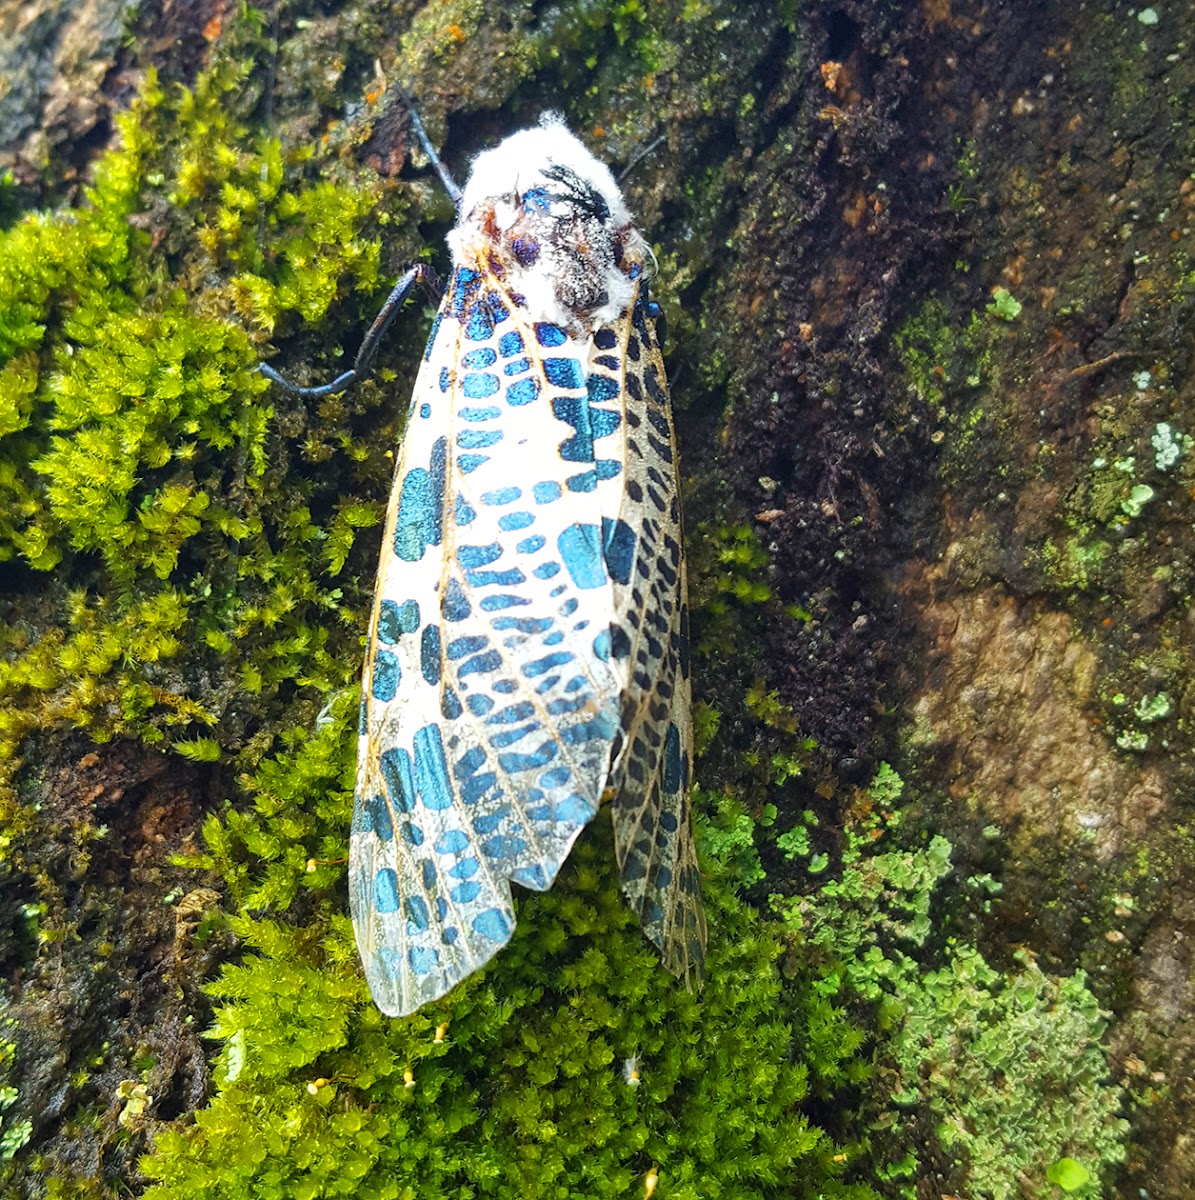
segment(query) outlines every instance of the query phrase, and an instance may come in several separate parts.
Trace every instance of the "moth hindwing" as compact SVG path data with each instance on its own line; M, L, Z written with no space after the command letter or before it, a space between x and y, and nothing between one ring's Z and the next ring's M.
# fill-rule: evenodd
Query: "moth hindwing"
M509 938L515 921L510 883L539 890L550 887L578 834L609 799L624 892L670 969L687 980L700 978L706 930L689 814L691 736L685 581L671 409L645 288L646 249L611 175L557 119L550 117L476 158L449 241L454 265L418 374L385 528L366 654L349 875L353 920L369 986L386 1014L407 1015L486 963Z

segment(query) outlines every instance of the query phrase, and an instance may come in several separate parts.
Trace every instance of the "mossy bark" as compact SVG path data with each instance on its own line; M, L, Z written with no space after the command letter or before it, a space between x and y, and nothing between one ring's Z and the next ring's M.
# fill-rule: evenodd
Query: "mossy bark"
M1113 1019L1110 1070L1131 1099L1134 1147L1115 1192L1180 1200L1195 1174L1190 1128L1195 1122L1195 840L1192 836L1195 454L1195 338L1195 81L1190 3L1137 11L1109 0L1050 4L834 3L493 6L442 0L272 10L251 43L259 64L226 102L250 128L277 131L289 148L315 143L322 173L410 205L399 174L426 179L400 107L378 99L395 77L418 97L432 137L459 174L473 151L554 106L612 162L629 164L628 200L658 250L699 605L715 588L704 535L749 523L769 557L749 662L723 642L698 661L697 696L723 711L707 772L733 781L751 737L746 699L727 695L727 678L775 693L817 745L805 800L831 827L881 758L898 766L915 825L954 842L957 875L992 873L1005 891L970 934L993 963L1026 948L1048 972L1085 968ZM63 726L29 732L22 746L20 856L1 873L7 1015L16 1020L13 1085L33 1129L12 1194L38 1196L52 1174L98 1194L135 1175L146 1127L127 1119L121 1081L147 1077L158 1121L180 1120L204 1102L209 1070L199 1033L211 1016L199 985L234 948L229 934L193 941L209 881L169 859L197 846L202 815L239 796L232 770L169 756L127 734L97 746ZM62 202L106 131L101 103L63 123L62 76L29 71L12 140L15 204ZM385 494L383 456L316 486L311 480L338 449L320 424L385 437L399 401L374 396L357 409L311 412L279 402L271 471L279 490L293 474L316 509ZM97 37L92 80L126 100L129 74L152 65L189 84L218 49L232 11L215 5L139 11L125 46ZM227 756L314 716L320 705L296 683L228 700L224 680L182 681L226 722L213 735ZM7 624L44 639L71 587L104 593L106 575L82 553L48 573L13 565L2 595ZM317 375L367 302L277 344ZM385 233L384 270L395 274L419 251L420 231L399 212ZM369 539L352 548L349 607L368 594ZM188 256L167 217L136 214L176 259ZM926 1198L950 1191L951 1169L926 1163L915 1188ZM354 654L353 621L343 618L327 654ZM422 232L439 238L449 212L429 198ZM411 375L397 348L381 364L404 385ZM228 563L186 563L218 584ZM245 471L229 450L230 492Z

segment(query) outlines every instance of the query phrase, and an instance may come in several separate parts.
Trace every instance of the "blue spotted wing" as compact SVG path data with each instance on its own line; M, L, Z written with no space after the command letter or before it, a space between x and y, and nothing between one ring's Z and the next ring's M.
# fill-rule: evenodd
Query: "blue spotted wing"
M374 999L387 1014L404 1015L441 994L487 961L509 938L514 920L510 881L541 890L550 886L573 842L603 800L622 714L622 685L612 639L613 586L607 562L616 521L602 511L606 485L622 475L618 398L591 404L586 367L591 344L554 324L531 323L497 278L458 268L436 321L417 383L385 530L364 680L357 791L350 852L350 893L359 946Z
M624 319L596 335L591 355L590 390L616 397L623 411L620 432L624 475L610 492L607 555L614 601L611 629L621 684L620 729L609 778L616 849L624 892L669 969L688 982L702 977L707 933L689 809L692 740L687 598L673 419L662 358L641 294Z

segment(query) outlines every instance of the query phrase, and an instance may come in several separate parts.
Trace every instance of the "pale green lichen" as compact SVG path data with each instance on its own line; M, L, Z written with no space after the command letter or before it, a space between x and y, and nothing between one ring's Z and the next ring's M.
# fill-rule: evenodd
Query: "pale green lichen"
M1121 511L1131 519L1140 516L1144 508L1155 496L1155 490L1148 485L1138 483L1133 486L1127 498L1121 502Z
M1155 465L1158 470L1163 472L1167 471L1184 456L1189 453L1192 445L1192 439L1190 435L1178 432L1167 422L1159 422L1151 436L1150 440L1155 452Z
M952 871L950 843L936 836L922 849L884 851L879 844L886 824L880 813L869 812L852 839L854 851L839 877L799 899L773 897L773 905L801 939L830 957L820 977L827 995L863 997L877 1006L882 1037L877 1048L883 1086L874 1093L871 1133L877 1147L899 1147L901 1155L879 1173L911 1200L920 1163L927 1150L918 1114L928 1110L934 1114L935 1156L953 1158L967 1194L991 1200L1054 1197L1048 1171L1065 1156L1082 1163L1090 1178L1084 1197L1103 1197L1115 1166L1125 1160L1127 1124L1120 1116L1121 1092L1108 1078L1108 1064L1100 1043L1107 1022L1081 971L1061 979L1044 973L1028 954L1019 954L1019 967L1005 972L990 965L976 947L952 939L945 947L944 964L927 972L920 957L934 934L931 899ZM1000 891L997 881L976 876L973 890L980 903Z

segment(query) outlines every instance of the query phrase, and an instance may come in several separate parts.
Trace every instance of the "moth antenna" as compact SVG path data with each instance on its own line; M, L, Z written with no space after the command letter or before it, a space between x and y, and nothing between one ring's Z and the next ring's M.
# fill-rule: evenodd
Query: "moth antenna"
M265 377L291 394L305 398L321 398L346 391L366 376L382 339L414 284L418 282L438 301L442 288L439 278L427 264L421 263L410 268L398 281L372 323L363 340L352 367L328 384L310 387L294 384L266 362L259 363L258 369Z
M396 82L394 86L401 98L410 116L412 127L420 144L436 171L453 203L459 207L462 195L462 191L442 161L426 132L413 99L403 86Z
M631 172L641 161L647 157L666 140L666 135L662 133L646 146L634 155L618 176L618 180L620 184L626 179Z

